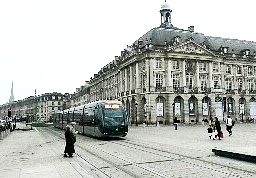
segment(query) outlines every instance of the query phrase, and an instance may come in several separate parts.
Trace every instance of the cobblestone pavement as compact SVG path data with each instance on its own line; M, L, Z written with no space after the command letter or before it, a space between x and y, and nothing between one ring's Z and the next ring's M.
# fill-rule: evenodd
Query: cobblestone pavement
M25 129L26 127L27 131L20 130L16 130L0 141L0 177L3 178L46 178L81 177L86 177L91 178L92 176L85 170L83 170L83 175L79 174L72 159L64 159L62 153L56 153L46 144L44 139L36 129L30 130L25 125L21 123L17 123L17 128ZM60 150L63 152L64 147Z
M228 175L231 177L253 177L244 170L246 170L254 174L256 173L255 164L214 156L211 150L215 148L249 154L256 156L256 131L255 133L256 124L236 124L233 129L233 135L229 137L224 125L221 126L224 133L224 138L221 140L210 140L208 137L207 126L201 125L193 125L187 126L179 125L178 130L174 130L174 126L130 127L127 139L133 139L152 144L160 145L159 147L167 147L173 149L174 152L196 158L199 158L214 162L217 164L223 165L223 169L219 170L219 174L214 174L209 171L209 176L216 177L229 177L224 175ZM17 178L38 177L51 177L55 178L64 177L95 177L86 168L86 163L81 171L80 164L76 159L65 159L62 154L64 146L60 149L60 153L52 150L38 131L35 127L34 129L25 131L19 130L10 133L10 134L0 141L0 177ZM184 166L183 169L175 169L175 165L170 165L170 169L168 171L175 177L199 177L202 173L196 161L192 164L195 166L186 167L187 163L183 162ZM236 168L240 171L235 173L229 172L229 167ZM26 126L19 123L17 123L17 128Z

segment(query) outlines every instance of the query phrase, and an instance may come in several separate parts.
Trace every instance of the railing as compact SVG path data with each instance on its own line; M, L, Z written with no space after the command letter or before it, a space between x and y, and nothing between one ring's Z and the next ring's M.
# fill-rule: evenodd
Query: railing
M155 92L165 92L166 91L166 87L156 87L155 90Z
M179 93L184 93L184 87L177 87L176 90L174 88L174 93L181 94Z

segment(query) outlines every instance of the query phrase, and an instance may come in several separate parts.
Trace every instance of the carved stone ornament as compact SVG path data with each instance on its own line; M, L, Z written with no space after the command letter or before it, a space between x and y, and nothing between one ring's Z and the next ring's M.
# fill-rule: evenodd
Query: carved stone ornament
M192 41L188 41L190 42L183 43L179 45L172 47L172 51L174 52L181 53L191 54L208 55L215 55L208 50Z

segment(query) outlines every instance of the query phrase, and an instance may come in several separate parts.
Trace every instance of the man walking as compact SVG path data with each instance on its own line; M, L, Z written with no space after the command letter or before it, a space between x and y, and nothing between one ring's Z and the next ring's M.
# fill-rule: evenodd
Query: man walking
M229 115L226 120L226 129L229 133L229 136L233 135L232 134L232 119Z

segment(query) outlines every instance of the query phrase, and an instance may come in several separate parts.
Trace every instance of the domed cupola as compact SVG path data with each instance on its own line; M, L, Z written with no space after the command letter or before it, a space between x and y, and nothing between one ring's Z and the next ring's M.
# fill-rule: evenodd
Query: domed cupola
M161 10L165 10L164 9L168 10L169 9L170 11L170 7L169 4L165 2L165 4L164 2L161 6Z
M166 2L162 4L161 7L160 13L161 15L161 27L169 28L172 27L171 20L171 14L172 10L171 10L169 5L166 1L166 0L164 1Z

